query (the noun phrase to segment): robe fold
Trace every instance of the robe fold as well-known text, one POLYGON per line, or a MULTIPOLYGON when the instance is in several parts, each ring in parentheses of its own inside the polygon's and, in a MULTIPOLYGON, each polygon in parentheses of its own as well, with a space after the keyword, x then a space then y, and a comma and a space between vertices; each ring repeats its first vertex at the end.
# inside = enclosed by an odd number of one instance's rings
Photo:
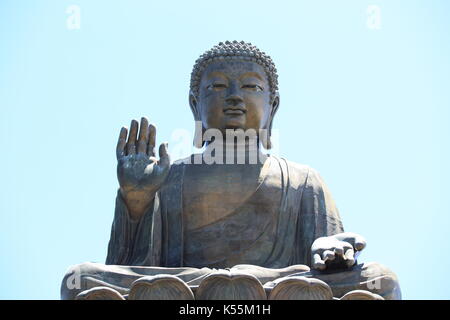
MULTIPOLYGON (((274 237, 271 242, 271 249, 261 255, 260 260, 253 263, 268 268, 281 268, 298 264, 311 265, 310 249, 313 241, 319 237, 335 235, 344 231, 338 211, 328 189, 317 171, 307 166, 294 163, 281 158, 270 156, 272 163, 271 170, 275 170, 280 178, 281 198, 279 209, 274 212, 274 237)), ((184 176, 187 164, 185 160, 181 160, 172 164, 168 177, 145 214, 137 221, 131 219, 121 194, 117 193, 115 213, 108 250, 106 264, 138 266, 181 267, 185 266, 185 245, 186 229, 183 224, 183 198, 184 176)), ((240 208, 235 208, 235 212, 239 213, 240 208)))

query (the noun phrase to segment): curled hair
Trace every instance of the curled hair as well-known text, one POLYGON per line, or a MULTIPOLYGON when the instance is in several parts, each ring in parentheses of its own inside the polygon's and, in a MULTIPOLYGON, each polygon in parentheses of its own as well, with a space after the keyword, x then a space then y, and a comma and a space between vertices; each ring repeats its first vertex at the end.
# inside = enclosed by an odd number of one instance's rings
POLYGON ((271 100, 274 98, 278 91, 278 79, 277 70, 271 58, 266 53, 261 51, 255 46, 250 43, 235 41, 229 41, 221 42, 201 55, 196 61, 191 74, 190 88, 192 93, 196 96, 198 96, 201 77, 203 72, 209 63, 215 61, 238 60, 251 61, 256 63, 263 67, 267 75, 270 88, 271 100))

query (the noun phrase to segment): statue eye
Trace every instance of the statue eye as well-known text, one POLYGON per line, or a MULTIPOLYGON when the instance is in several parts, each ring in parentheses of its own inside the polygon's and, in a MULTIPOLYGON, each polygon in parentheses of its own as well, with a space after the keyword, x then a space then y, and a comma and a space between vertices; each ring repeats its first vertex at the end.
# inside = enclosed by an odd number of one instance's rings
POLYGON ((243 85, 242 88, 247 89, 254 91, 261 92, 259 91, 263 91, 263 88, 260 86, 256 84, 245 84, 247 85, 243 85))
POLYGON ((226 84, 222 83, 214 83, 210 85, 207 88, 207 89, 212 90, 219 90, 227 88, 226 84))

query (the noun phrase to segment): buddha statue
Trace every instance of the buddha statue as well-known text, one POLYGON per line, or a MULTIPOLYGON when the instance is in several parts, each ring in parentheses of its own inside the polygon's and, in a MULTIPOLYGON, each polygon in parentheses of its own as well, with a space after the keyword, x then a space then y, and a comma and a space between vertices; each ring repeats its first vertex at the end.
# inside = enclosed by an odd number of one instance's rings
POLYGON ((62 299, 266 299, 401 299, 397 276, 379 263, 358 263, 356 258, 366 245, 364 238, 356 233, 344 232, 341 218, 329 190, 318 172, 309 166, 298 164, 270 154, 272 123, 280 103, 277 70, 271 58, 250 43, 228 41, 215 46, 196 61, 191 76, 189 102, 196 124, 194 144, 203 151, 172 163, 166 142, 159 146, 159 160, 155 154, 156 127, 143 117, 140 122, 133 120, 129 128, 121 128, 117 145, 117 172, 119 184, 106 264, 88 262, 71 267, 62 281, 61 294, 62 299))

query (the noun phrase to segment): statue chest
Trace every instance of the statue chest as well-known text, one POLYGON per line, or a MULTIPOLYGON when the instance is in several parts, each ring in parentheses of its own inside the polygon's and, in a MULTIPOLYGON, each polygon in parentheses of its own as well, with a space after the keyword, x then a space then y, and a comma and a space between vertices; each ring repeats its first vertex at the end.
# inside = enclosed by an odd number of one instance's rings
POLYGON ((272 206, 272 202, 278 204, 281 197, 281 182, 277 183, 278 177, 272 177, 273 173, 268 176, 269 164, 263 165, 191 165, 186 168, 183 187, 183 210, 185 222, 185 226, 187 230, 197 229, 223 219, 232 214, 239 207, 253 203, 253 210, 263 213, 265 208, 272 206), (263 187, 260 193, 255 192, 263 187))
POLYGON ((197 165, 188 167, 185 172, 183 188, 183 225, 185 234, 184 253, 185 263, 192 266, 225 266, 240 263, 260 263, 270 253, 275 236, 282 192, 281 183, 281 175, 275 166, 246 167, 242 165, 238 168, 228 167, 216 168, 209 166, 205 169, 197 165))

